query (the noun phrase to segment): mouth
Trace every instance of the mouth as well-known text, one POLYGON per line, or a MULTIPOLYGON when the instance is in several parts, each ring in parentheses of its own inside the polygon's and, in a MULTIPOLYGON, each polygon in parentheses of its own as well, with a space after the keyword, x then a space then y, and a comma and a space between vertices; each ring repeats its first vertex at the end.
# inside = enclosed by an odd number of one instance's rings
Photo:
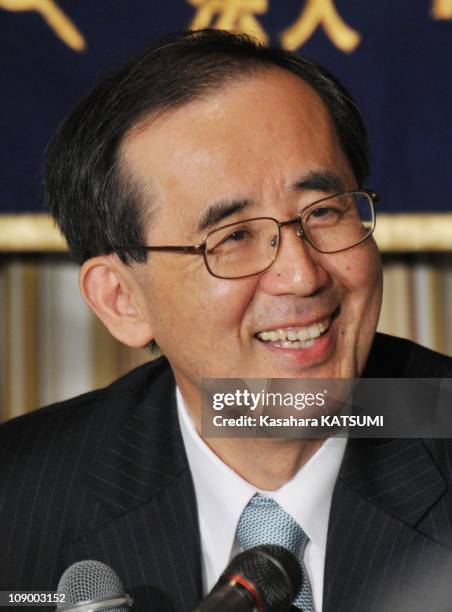
POLYGON ((255 334, 258 340, 273 348, 288 349, 308 349, 314 346, 320 337, 326 335, 333 321, 339 315, 340 306, 331 315, 322 318, 306 326, 292 326, 269 329, 260 331, 255 334))

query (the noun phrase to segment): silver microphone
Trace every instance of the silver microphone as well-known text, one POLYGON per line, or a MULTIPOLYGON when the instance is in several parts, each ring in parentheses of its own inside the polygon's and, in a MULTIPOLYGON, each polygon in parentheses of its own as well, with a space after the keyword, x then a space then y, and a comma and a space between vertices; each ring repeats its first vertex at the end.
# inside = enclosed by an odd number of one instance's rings
POLYGON ((121 581, 112 568, 101 562, 93 560, 85 560, 72 564, 62 575, 57 588, 58 594, 64 595, 64 602, 60 602, 57 606, 57 612, 93 612, 97 611, 110 612, 129 612, 134 600, 125 593, 121 581))

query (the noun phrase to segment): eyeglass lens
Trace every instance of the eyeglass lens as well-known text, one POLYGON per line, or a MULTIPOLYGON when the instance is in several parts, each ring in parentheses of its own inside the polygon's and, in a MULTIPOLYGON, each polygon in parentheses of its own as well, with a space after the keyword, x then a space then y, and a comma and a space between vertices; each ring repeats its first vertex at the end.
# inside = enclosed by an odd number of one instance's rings
MULTIPOLYGON (((207 237, 205 255, 207 264, 212 274, 225 278, 236 278, 255 274, 264 270, 270 266, 277 256, 280 239, 280 228, 277 220, 266 218, 259 218, 236 223, 214 231, 207 237)), ((343 194, 326 199, 307 209, 301 214, 303 235, 314 248, 323 253, 330 253, 350 248, 362 241, 372 233, 374 226, 374 217, 373 206, 369 196, 363 192, 352 194, 343 194)))

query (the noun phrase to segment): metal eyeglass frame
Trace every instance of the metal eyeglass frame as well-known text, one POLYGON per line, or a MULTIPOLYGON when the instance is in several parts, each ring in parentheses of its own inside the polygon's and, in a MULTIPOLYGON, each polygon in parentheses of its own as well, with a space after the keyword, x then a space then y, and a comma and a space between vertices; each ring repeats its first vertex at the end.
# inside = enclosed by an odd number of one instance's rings
POLYGON ((281 241, 281 228, 298 223, 297 234, 299 238, 305 240, 318 252, 325 254, 332 254, 344 251, 354 247, 368 239, 374 231, 376 223, 375 203, 379 201, 379 195, 374 191, 366 188, 362 189, 345 191, 322 198, 313 202, 306 207, 293 219, 285 221, 279 221, 272 217, 256 217, 250 218, 224 225, 214 229, 207 233, 202 242, 196 245, 190 245, 182 246, 176 245, 154 246, 116 246, 112 249, 117 253, 131 251, 161 252, 187 254, 202 255, 207 269, 210 274, 217 278, 230 280, 249 277, 259 274, 271 267, 276 259, 279 252, 279 248, 281 241), (207 251, 206 242, 212 234, 232 226, 250 221, 261 220, 271 220, 275 222, 278 228, 278 244, 274 258, 268 265, 259 271, 244 275, 238 276, 222 276, 214 273, 211 269, 208 262, 206 251, 207 251), (373 225, 365 236, 357 242, 344 248, 331 251, 325 251, 318 248, 311 241, 303 226, 303 219, 312 210, 321 203, 342 195, 364 195, 368 197, 371 205, 373 216, 373 225))

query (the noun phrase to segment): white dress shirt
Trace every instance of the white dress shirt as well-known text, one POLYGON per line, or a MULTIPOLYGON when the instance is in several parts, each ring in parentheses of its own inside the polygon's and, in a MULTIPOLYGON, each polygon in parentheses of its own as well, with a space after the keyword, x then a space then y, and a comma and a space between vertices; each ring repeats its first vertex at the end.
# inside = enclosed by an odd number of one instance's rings
POLYGON ((329 438, 289 482, 276 491, 259 490, 235 472, 214 453, 198 434, 186 408, 178 387, 176 393, 180 426, 190 468, 193 478, 198 511, 201 543, 203 580, 204 593, 209 592, 230 561, 241 550, 235 536, 240 517, 245 507, 256 492, 274 498, 302 527, 309 538, 305 551, 304 560, 311 583, 316 611, 322 611, 324 569, 328 523, 333 491, 347 442, 346 438, 329 438))

